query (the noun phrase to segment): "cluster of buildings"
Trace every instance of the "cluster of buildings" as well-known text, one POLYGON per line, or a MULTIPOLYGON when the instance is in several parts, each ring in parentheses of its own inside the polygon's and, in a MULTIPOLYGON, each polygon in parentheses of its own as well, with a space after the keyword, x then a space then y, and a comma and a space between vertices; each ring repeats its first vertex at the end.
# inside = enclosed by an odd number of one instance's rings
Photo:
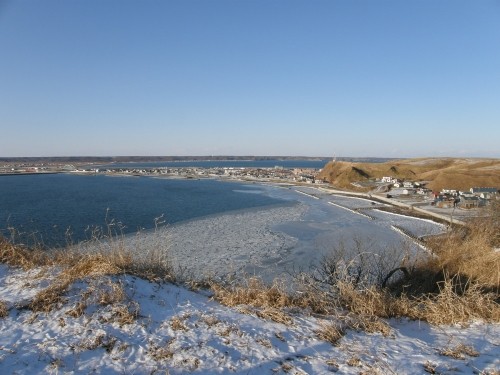
POLYGON ((389 185, 393 188, 402 189, 401 192, 402 195, 411 195, 413 194, 426 195, 432 192, 430 189, 425 188, 425 183, 420 182, 406 181, 388 176, 389 177, 382 177, 381 183, 391 184, 389 185))
POLYGON ((148 176, 146 175, 183 178, 204 178, 213 177, 233 179, 264 180, 290 182, 297 182, 315 184, 323 183, 323 180, 316 178, 320 170, 311 168, 285 168, 280 166, 276 166, 271 168, 207 167, 164 167, 158 168, 94 167, 86 167, 76 166, 72 164, 55 164, 34 166, 32 165, 14 165, 0 165, 0 174, 14 174, 45 173, 50 172, 54 173, 63 172, 86 174, 115 174, 141 176, 148 176))
POLYGON ((208 178, 212 177, 234 179, 261 180, 267 180, 289 182, 322 183, 322 180, 315 179, 319 172, 317 169, 290 169, 277 166, 273 168, 249 168, 227 167, 214 167, 210 168, 196 167, 167 167, 146 169, 142 168, 117 168, 95 169, 74 169, 73 172, 82 173, 93 173, 122 174, 140 176, 152 175, 168 177, 189 178, 208 178))
POLYGON ((444 189, 440 192, 434 194, 434 205, 441 208, 449 208, 456 207, 466 209, 472 209, 487 206, 492 199, 497 199, 499 192, 498 188, 488 187, 473 187, 468 191, 463 191, 444 189))
POLYGON ((42 165, 38 166, 22 164, 18 164, 14 165, 9 164, 7 165, 0 165, 0 174, 28 174, 43 173, 52 172, 54 168, 48 166, 42 165))
POLYGON ((420 182, 404 181, 390 177, 383 177, 381 180, 382 183, 390 184, 391 188, 395 189, 399 189, 399 195, 408 195, 418 194, 432 199, 431 205, 441 208, 454 208, 471 209, 488 206, 492 199, 500 199, 499 189, 494 187, 473 187, 468 191, 464 191, 444 189, 439 192, 433 192, 429 189, 425 188, 425 183, 420 182))

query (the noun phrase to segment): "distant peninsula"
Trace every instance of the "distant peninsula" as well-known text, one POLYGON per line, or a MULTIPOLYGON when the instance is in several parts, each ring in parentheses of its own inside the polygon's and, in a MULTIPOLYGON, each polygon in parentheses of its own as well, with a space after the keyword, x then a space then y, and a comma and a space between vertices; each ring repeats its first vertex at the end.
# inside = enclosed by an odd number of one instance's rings
MULTIPOLYGON (((42 157, 0 157, 0 162, 11 163, 113 163, 136 162, 161 162, 184 161, 212 161, 223 160, 227 161, 238 160, 250 160, 248 161, 262 160, 331 160, 333 157, 324 157, 318 156, 314 157, 308 156, 245 156, 223 155, 206 155, 204 156, 64 156, 42 157)), ((336 160, 351 162, 385 162, 393 159, 390 158, 363 157, 337 157, 336 160)))

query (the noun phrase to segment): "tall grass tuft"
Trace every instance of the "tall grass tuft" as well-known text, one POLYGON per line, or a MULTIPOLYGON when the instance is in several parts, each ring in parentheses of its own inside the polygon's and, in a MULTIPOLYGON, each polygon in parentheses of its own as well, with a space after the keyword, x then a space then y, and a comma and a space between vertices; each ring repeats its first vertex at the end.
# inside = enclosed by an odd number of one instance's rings
POLYGON ((38 266, 46 265, 49 261, 49 257, 39 249, 30 249, 21 245, 15 245, 0 235, 0 263, 6 264, 15 267, 19 267, 24 270, 28 270, 38 266))
POLYGON ((252 277, 240 284, 236 285, 210 282, 210 286, 214 293, 214 298, 220 302, 227 306, 247 305, 255 307, 274 308, 281 308, 293 305, 293 301, 291 297, 286 291, 284 283, 276 279, 272 285, 266 285, 262 280, 257 277, 252 277))

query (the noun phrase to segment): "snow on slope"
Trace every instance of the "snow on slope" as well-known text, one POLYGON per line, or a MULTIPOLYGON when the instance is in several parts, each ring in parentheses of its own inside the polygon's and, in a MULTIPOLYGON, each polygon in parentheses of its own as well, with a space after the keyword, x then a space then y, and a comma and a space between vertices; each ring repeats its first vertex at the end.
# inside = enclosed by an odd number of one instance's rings
POLYGON ((260 319, 255 314, 243 314, 236 308, 227 308, 211 300, 206 292, 193 292, 173 284, 152 282, 126 275, 90 279, 73 284, 66 295, 67 301, 58 309, 50 313, 34 313, 25 307, 38 290, 46 286, 51 273, 39 274, 37 269, 28 273, 0 265, 0 298, 9 308, 8 316, 0 319, 0 374, 37 374, 41 373, 68 374, 152 374, 159 373, 182 374, 187 373, 212 374, 326 374, 334 372, 345 374, 422 374, 433 370, 437 373, 448 374, 498 373, 500 369, 500 325, 475 322, 466 327, 452 326, 432 327, 425 323, 405 320, 389 320, 393 333, 387 336, 350 331, 336 347, 318 339, 315 333, 326 318, 299 311, 290 311, 294 324, 286 325, 260 319), (125 301, 110 304, 88 303, 81 316, 69 315, 80 299, 104 285, 120 285, 126 295, 125 301), (461 344, 473 347, 478 356, 472 352, 460 359, 439 354, 447 349, 455 348, 461 344), (130 311, 139 311, 139 316, 129 324, 120 323, 120 312, 124 307, 130 311))

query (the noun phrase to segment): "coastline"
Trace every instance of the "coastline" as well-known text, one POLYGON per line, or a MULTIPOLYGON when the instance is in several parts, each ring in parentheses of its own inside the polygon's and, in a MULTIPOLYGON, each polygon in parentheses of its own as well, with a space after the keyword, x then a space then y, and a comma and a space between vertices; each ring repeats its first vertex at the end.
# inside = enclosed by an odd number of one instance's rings
POLYGON ((298 271, 308 271, 339 246, 354 247, 357 240, 364 243, 367 251, 390 257, 393 262, 390 266, 396 265, 406 254, 400 249, 409 248, 412 260, 425 255, 418 238, 442 233, 445 227, 431 220, 424 220, 410 216, 399 215, 371 209, 379 208, 368 201, 326 194, 317 188, 292 185, 286 186, 260 182, 264 194, 285 200, 283 204, 232 211, 192 219, 146 232, 128 236, 125 243, 139 254, 146 254, 154 250, 159 250, 168 256, 183 277, 195 279, 257 275, 266 281, 298 271), (404 233, 394 231, 394 225, 403 229, 404 233), (364 213, 370 210, 370 215, 364 213))

